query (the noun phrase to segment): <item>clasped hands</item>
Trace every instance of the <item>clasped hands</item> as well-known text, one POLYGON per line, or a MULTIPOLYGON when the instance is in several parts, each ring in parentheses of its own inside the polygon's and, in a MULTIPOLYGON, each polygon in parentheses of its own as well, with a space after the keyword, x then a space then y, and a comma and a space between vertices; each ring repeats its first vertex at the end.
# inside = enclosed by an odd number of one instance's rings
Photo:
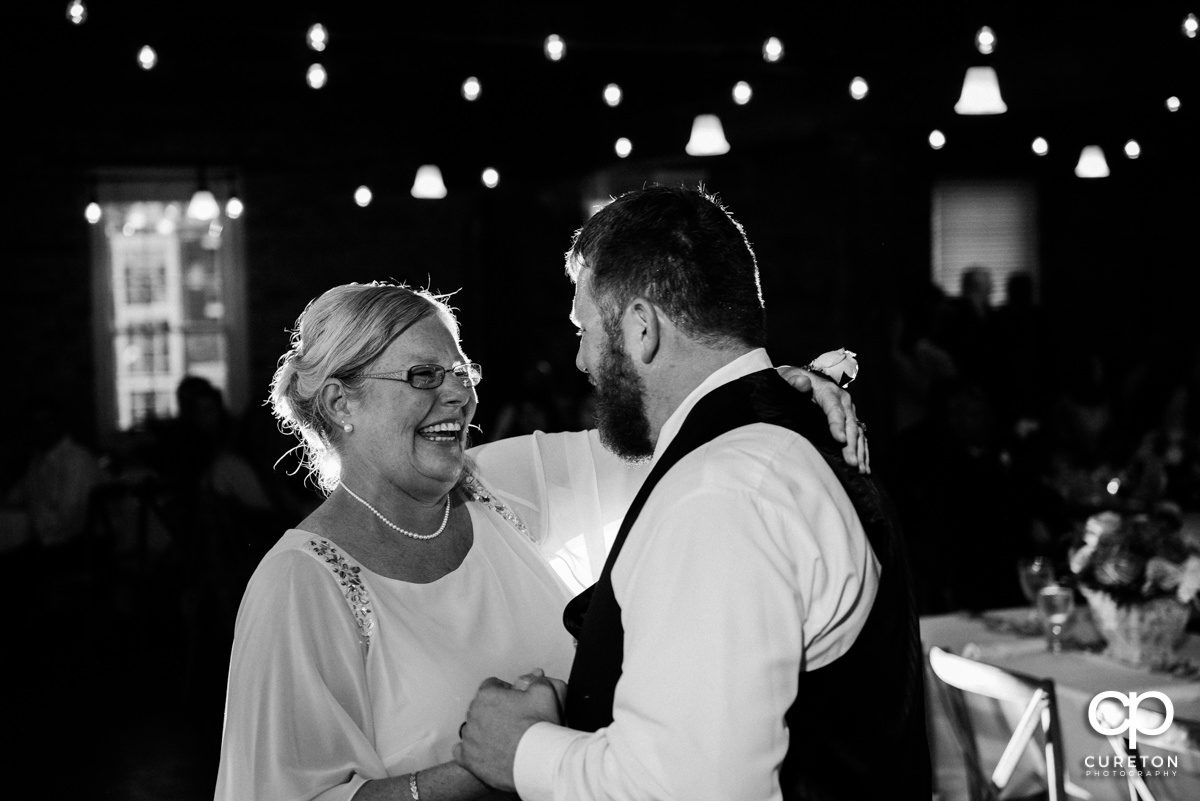
POLYGON ((454 748, 454 759, 483 782, 497 789, 514 792, 513 764, 517 747, 526 730, 536 722, 562 723, 566 694, 566 683, 558 679, 546 677, 541 669, 536 669, 510 683, 494 677, 484 680, 468 708, 465 722, 460 729, 461 743, 454 748))

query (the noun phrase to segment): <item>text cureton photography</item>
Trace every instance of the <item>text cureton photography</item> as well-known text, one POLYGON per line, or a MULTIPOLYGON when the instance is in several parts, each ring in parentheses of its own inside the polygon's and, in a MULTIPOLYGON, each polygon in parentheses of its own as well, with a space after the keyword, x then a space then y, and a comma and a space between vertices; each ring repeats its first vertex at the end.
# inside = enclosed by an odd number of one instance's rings
POLYGON ((1154 737, 1162 734, 1169 729, 1174 718, 1174 706, 1167 694, 1157 691, 1121 693, 1117 691, 1105 691, 1094 696, 1088 708, 1088 721, 1096 732, 1107 737, 1113 748, 1113 754, 1087 755, 1083 761, 1085 776, 1090 777, 1161 777, 1178 775, 1178 755, 1141 754, 1137 752, 1139 735, 1154 737), (1156 700, 1162 708, 1161 712, 1154 708, 1143 708, 1142 703, 1156 700))

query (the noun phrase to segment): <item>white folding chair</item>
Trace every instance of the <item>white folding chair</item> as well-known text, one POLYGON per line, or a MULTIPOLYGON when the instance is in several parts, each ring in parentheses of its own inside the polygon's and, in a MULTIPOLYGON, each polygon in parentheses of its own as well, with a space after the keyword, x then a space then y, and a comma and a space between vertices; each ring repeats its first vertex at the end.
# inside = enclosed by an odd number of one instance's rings
POLYGON ((1041 755, 1046 783, 1046 797, 1051 801, 1065 801, 1062 742, 1053 680, 1030 677, 950 653, 934 646, 929 652, 929 665, 939 682, 939 688, 964 757, 973 801, 997 801, 1008 787, 1023 753, 1028 751, 1040 732, 1041 755), (968 704, 963 692, 1010 704, 1023 710, 999 759, 989 776, 983 767, 968 704))
MULTIPOLYGON (((1136 750, 1129 748, 1129 738, 1123 734, 1106 736, 1115 755, 1125 760, 1132 756, 1149 756, 1159 754, 1182 756, 1190 760, 1193 765, 1200 764, 1200 722, 1174 718, 1169 726, 1160 734, 1151 736, 1139 735, 1141 742, 1136 750)), ((1193 776, 1173 776, 1169 779, 1153 780, 1157 793, 1153 791, 1139 770, 1126 770, 1126 777, 1131 801, 1196 801, 1200 796, 1200 780, 1193 776)), ((1121 729, 1130 717, 1129 708, 1109 697, 1097 705, 1096 716, 1108 729, 1121 729)), ((1159 731, 1166 721, 1165 715, 1155 710, 1138 705, 1129 726, 1141 732, 1159 731)))

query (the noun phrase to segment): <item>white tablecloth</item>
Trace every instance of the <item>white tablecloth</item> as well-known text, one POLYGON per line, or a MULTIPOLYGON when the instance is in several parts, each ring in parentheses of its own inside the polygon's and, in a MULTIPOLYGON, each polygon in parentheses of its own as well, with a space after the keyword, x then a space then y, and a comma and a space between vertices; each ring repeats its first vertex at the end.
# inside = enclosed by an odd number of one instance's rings
MULTIPOLYGON (((1114 776, 1089 775, 1085 759, 1113 754, 1107 739, 1093 730, 1086 718, 1089 702, 1099 692, 1113 690, 1124 693, 1157 690, 1165 693, 1173 702, 1176 717, 1200 721, 1200 681, 1123 665, 1100 654, 1068 650, 1056 655, 1048 652, 1044 637, 1004 633, 986 625, 984 619, 964 613, 921 618, 920 625, 924 650, 936 645, 959 654, 966 648, 973 658, 1032 676, 1055 679, 1067 778, 1097 801, 1129 799, 1126 778, 1114 776)), ((927 696, 932 754, 938 792, 943 801, 968 798, 962 756, 928 669, 927 696)), ((1009 733, 999 721, 993 730, 985 726, 978 732, 986 761, 990 752, 993 762, 984 768, 990 770, 1009 733)), ((1188 782, 1200 782, 1200 761, 1181 757, 1179 767, 1180 775, 1159 780, 1164 790, 1189 786, 1188 782)), ((1180 655, 1200 665, 1200 636, 1191 635, 1180 655)), ((996 616, 1023 616, 1031 613, 1028 609, 997 611, 996 616)), ((1018 785, 1033 788, 1038 780, 1028 775, 1017 779, 1018 785)))

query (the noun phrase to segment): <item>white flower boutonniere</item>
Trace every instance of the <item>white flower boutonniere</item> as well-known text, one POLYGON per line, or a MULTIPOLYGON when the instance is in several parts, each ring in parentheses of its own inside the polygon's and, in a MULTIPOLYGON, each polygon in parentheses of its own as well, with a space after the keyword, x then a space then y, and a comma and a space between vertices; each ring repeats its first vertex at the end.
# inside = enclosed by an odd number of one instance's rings
POLYGON ((820 374, 842 387, 847 386, 857 375, 859 368, 854 352, 842 348, 835 351, 827 352, 818 357, 803 368, 808 371, 820 374))

